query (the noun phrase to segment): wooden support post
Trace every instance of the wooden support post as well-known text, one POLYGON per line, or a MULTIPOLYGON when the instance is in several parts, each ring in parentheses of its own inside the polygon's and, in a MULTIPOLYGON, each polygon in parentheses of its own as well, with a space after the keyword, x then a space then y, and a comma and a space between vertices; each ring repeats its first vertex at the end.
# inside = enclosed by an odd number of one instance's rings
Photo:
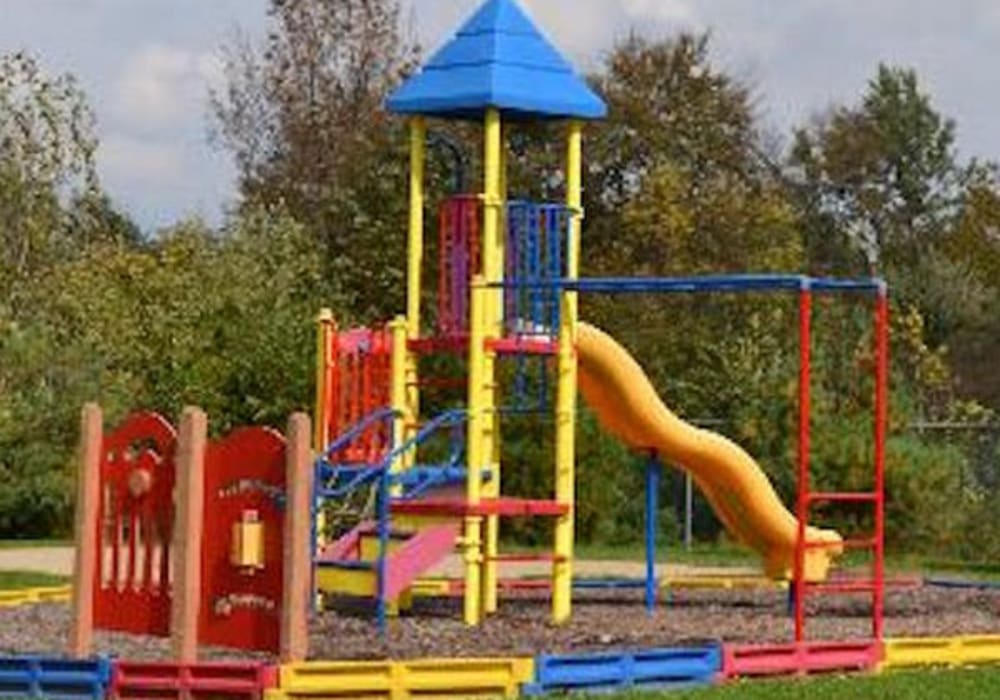
POLYGON ((179 432, 176 486, 177 500, 173 543, 174 573, 171 619, 171 635, 174 660, 182 664, 196 662, 198 653, 198 623, 201 598, 201 545, 203 533, 204 487, 204 469, 207 438, 207 417, 199 408, 189 407, 184 410, 179 432))
POLYGON ((284 529, 283 571, 284 575, 280 638, 280 658, 282 663, 304 662, 308 655, 308 621, 307 616, 310 599, 311 574, 310 531, 310 503, 313 454, 309 444, 310 428, 309 416, 297 412, 290 418, 286 438, 286 503, 284 529))
POLYGON ((103 418, 101 409, 96 403, 89 403, 82 409, 76 495, 75 530, 75 555, 72 584, 73 619, 67 651, 70 656, 80 658, 88 656, 91 652, 94 615, 94 589, 98 564, 97 537, 100 491, 100 468, 103 445, 103 418))

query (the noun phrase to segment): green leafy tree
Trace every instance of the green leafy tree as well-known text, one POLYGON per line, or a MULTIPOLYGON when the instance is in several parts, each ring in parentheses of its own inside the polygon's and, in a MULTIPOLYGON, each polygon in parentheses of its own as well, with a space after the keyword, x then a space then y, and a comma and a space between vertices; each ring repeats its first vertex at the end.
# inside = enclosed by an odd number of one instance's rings
POLYGON ((270 25, 267 38, 260 48, 240 39, 228 48, 226 65, 227 87, 213 97, 217 141, 232 154, 237 165, 243 202, 250 207, 280 205, 304 225, 324 252, 324 274, 342 280, 350 295, 349 306, 358 318, 386 317, 401 308, 404 259, 406 150, 401 121, 388 116, 382 105, 387 92, 415 65, 417 47, 402 30, 398 0, 344 0, 336 3, 317 0, 272 0, 268 10, 270 25), (398 250, 397 260, 387 253, 398 250))

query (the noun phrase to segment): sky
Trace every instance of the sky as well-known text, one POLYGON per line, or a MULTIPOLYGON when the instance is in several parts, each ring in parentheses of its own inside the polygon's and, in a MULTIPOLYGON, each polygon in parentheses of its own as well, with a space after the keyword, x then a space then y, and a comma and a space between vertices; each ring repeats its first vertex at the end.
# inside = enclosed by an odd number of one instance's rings
MULTIPOLYGON (((833 104, 857 102, 879 61, 915 67, 941 110, 958 121, 962 155, 1000 160, 1000 0, 691 0, 521 0, 553 40, 584 70, 598 65, 614 43, 635 28, 651 36, 686 29, 712 31, 715 64, 752 84, 763 124, 782 134, 833 104)), ((51 72, 73 72, 87 93, 97 116, 101 146, 97 157, 102 180, 114 199, 148 232, 190 215, 218 224, 234 198, 234 172, 227 156, 208 142, 208 91, 222 83, 220 49, 238 30, 259 38, 265 32, 265 0, 3 0, 0 12, 0 52, 30 49, 51 72)), ((404 0, 408 20, 424 46, 433 51, 481 0, 404 0)))

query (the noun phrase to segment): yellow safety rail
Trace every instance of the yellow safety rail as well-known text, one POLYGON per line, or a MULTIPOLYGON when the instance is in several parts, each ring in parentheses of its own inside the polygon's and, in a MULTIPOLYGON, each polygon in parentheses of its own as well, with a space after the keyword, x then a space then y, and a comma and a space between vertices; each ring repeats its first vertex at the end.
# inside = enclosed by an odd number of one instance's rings
POLYGON ((883 661, 879 669, 908 668, 923 666, 956 666, 978 664, 1000 663, 1000 635, 965 635, 952 637, 907 638, 885 640, 883 661))
POLYGON ((281 666, 279 688, 265 692, 265 700, 279 700, 303 698, 335 697, 341 700, 356 698, 378 698, 388 700, 407 700, 411 698, 480 698, 485 697, 514 698, 519 695, 521 685, 532 681, 534 676, 534 660, 530 658, 474 658, 470 659, 427 659, 407 661, 310 662, 281 666))
POLYGON ((70 600, 71 588, 68 584, 64 586, 41 587, 4 591, 0 591, 0 608, 8 608, 31 604, 66 602, 70 600))
POLYGON ((684 576, 666 576, 659 581, 661 589, 686 590, 788 590, 788 581, 774 580, 764 576, 746 575, 692 575, 684 576))

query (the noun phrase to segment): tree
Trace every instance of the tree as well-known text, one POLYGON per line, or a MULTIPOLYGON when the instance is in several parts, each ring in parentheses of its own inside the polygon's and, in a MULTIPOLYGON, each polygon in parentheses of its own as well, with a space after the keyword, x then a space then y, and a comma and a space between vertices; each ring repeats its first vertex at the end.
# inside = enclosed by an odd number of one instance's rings
POLYGON ((813 126, 797 131, 791 161, 815 196, 812 202, 815 216, 829 219, 869 261, 874 270, 901 264, 911 264, 941 239, 959 203, 967 171, 958 164, 955 149, 955 125, 935 110, 928 94, 922 91, 915 71, 881 65, 860 106, 841 107, 816 120, 813 126))
POLYGON ((74 230, 66 224, 61 198, 66 193, 90 193, 98 189, 93 156, 97 146, 93 131, 93 118, 85 99, 71 75, 49 77, 34 58, 24 53, 0 55, 0 217, 4 222, 0 235, 0 291, 7 298, 15 281, 27 277, 58 255, 71 249, 74 230))
POLYGON ((398 0, 271 0, 269 8, 270 30, 262 48, 240 39, 227 49, 227 88, 213 97, 217 141, 232 154, 237 165, 244 204, 250 208, 279 205, 304 224, 324 251, 326 276, 337 276, 354 296, 350 307, 360 317, 383 316, 400 308, 404 257, 394 260, 385 256, 388 250, 403 251, 405 212, 405 143, 400 121, 391 119, 382 106, 386 94, 414 67, 418 47, 402 32, 398 0))

